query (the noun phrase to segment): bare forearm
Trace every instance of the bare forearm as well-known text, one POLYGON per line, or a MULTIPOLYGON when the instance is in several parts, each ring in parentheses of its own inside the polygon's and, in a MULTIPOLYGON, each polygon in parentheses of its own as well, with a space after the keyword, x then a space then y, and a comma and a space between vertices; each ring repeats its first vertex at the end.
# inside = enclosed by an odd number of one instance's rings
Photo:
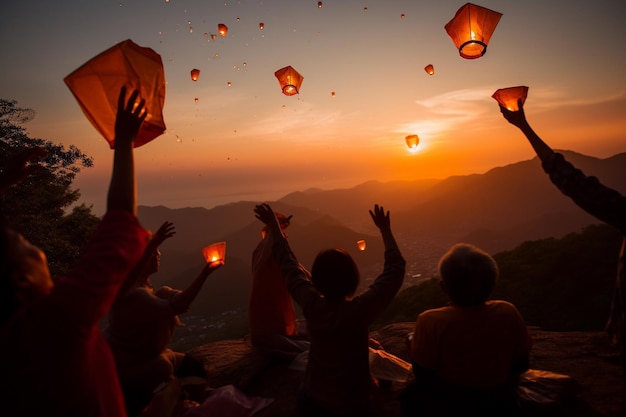
POLYGON ((552 149, 540 138, 528 124, 520 126, 520 129, 524 134, 533 148, 539 158, 542 162, 546 160, 554 153, 552 149))
POLYGON ((134 169, 134 159, 132 147, 132 142, 127 143, 117 143, 115 149, 112 175, 107 200, 107 210, 120 210, 129 211, 136 216, 136 193, 134 169))
POLYGON ((175 296, 172 300, 172 305, 177 312, 180 313, 186 312, 190 307, 192 303, 198 295, 204 284, 208 276, 202 271, 197 277, 184 291, 175 296))

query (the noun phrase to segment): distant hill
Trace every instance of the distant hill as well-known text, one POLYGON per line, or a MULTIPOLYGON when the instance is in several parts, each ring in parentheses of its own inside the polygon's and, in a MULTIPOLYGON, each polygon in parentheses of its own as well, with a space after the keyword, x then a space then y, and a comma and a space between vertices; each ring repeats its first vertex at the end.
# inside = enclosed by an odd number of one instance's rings
MULTIPOLYGON (((292 224, 287 230, 294 252, 308 269, 319 249, 340 246, 350 251, 360 267, 366 284, 378 274, 382 267, 382 244, 367 212, 376 202, 392 212, 392 226, 407 262, 407 286, 434 275, 437 260, 450 245, 458 241, 473 243, 492 253, 512 249, 524 241, 566 235, 598 221, 581 210, 551 184, 538 159, 529 160, 495 168, 483 174, 450 177, 444 180, 431 180, 383 183, 372 181, 348 189, 330 190, 313 189, 291 193, 272 204, 274 210, 293 215, 292 224), (358 251, 355 243, 360 238, 369 242, 365 252, 358 251)), ((262 226, 252 213, 256 202, 242 201, 207 209, 199 208, 170 209, 165 207, 139 207, 139 218, 145 227, 155 230, 166 220, 174 222, 177 234, 162 245, 161 271, 153 277, 155 285, 167 284, 179 288, 186 286, 202 268, 201 247, 224 239, 227 243, 226 265, 210 278, 192 309, 197 312, 215 313, 234 308, 246 308, 250 285, 250 260, 252 252, 259 240, 262 226)), ((626 152, 603 160, 564 150, 565 157, 588 174, 597 176, 601 182, 626 194, 626 152)))

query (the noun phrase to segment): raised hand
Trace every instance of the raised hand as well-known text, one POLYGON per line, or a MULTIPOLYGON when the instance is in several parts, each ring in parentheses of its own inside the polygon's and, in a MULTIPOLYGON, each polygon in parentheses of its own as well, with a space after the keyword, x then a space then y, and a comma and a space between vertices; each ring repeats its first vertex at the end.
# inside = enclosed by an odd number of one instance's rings
POLYGON ((165 240, 174 236, 176 232, 175 231, 174 224, 171 222, 165 221, 159 228, 150 241, 153 246, 157 247, 161 245, 165 240))
POLYGON ((139 95, 139 90, 134 90, 126 103, 125 101, 126 93, 126 87, 122 87, 120 93, 118 100, 118 106, 115 127, 115 143, 121 142, 124 143, 132 142, 136 137, 140 127, 147 115, 147 110, 145 107, 145 99, 141 99, 137 104, 137 99, 139 95))
POLYGON ((522 100, 518 99, 518 111, 512 111, 500 105, 500 110, 504 117, 507 121, 520 129, 528 125, 523 107, 522 100))
POLYGON ((390 218, 389 211, 385 212, 383 207, 376 204, 374 207, 374 211, 370 210, 369 213, 376 226, 381 230, 390 229, 390 218))

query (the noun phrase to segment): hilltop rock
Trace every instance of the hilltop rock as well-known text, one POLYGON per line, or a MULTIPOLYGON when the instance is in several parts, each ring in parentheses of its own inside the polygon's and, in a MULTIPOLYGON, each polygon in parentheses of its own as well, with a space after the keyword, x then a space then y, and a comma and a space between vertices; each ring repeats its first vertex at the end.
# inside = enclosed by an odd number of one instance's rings
MULTIPOLYGON (((565 414, 569 417, 596 416, 616 417, 626 415, 626 392, 625 379, 615 350, 611 347, 607 336, 602 332, 552 332, 530 328, 534 343, 530 368, 547 370, 572 376, 578 382, 579 390, 577 401, 573 408, 565 414)), ((259 413, 257 417, 292 417, 296 415, 297 393, 302 373, 290 370, 287 363, 274 361, 253 350, 245 340, 226 340, 206 344, 193 349, 189 353, 203 360, 209 375, 209 386, 216 387, 232 384, 248 395, 275 398, 270 406, 259 413)), ((390 353, 408 361, 406 336, 413 328, 413 323, 396 323, 371 333, 390 353)), ((401 415, 397 397, 406 384, 394 383, 388 388, 374 388, 373 393, 373 417, 395 417, 401 415)))

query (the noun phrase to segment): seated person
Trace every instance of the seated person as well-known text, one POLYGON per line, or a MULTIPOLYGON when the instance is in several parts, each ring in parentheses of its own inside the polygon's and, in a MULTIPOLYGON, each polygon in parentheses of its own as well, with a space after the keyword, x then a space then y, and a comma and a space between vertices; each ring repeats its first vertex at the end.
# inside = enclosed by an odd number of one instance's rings
POLYGON ((415 385, 408 387, 401 397, 404 415, 409 416, 509 416, 517 413, 513 393, 513 388, 520 374, 528 369, 528 365, 531 342, 524 320, 514 305, 502 300, 488 300, 498 278, 498 268, 494 259, 482 250, 467 244, 456 244, 439 261, 440 284, 451 303, 447 306, 422 312, 417 318, 411 346, 411 359, 416 380, 415 385))
POLYGON ((128 416, 138 416, 151 400, 155 391, 171 381, 175 377, 193 376, 206 377, 206 373, 201 362, 190 356, 180 352, 175 352, 169 347, 175 328, 181 325, 178 315, 186 312, 199 293, 209 275, 223 264, 222 261, 207 263, 194 281, 183 291, 164 286, 155 290, 150 280, 150 276, 158 271, 160 263, 160 252, 158 248, 162 242, 174 235, 174 225, 166 221, 151 238, 141 259, 127 278, 111 308, 108 327, 105 331, 105 336, 112 350, 125 399, 128 416))
MULTIPOLYGON (((262 238, 255 249, 252 256, 252 284, 249 302, 248 317, 251 343, 259 351, 281 359, 291 360, 309 348, 309 342, 306 336, 302 334, 297 325, 294 306, 278 263, 274 258, 273 247, 275 240, 268 232, 268 227, 264 226, 261 233, 262 238)), ((276 213, 283 235, 290 224, 291 216, 287 217, 280 213, 276 213)))

